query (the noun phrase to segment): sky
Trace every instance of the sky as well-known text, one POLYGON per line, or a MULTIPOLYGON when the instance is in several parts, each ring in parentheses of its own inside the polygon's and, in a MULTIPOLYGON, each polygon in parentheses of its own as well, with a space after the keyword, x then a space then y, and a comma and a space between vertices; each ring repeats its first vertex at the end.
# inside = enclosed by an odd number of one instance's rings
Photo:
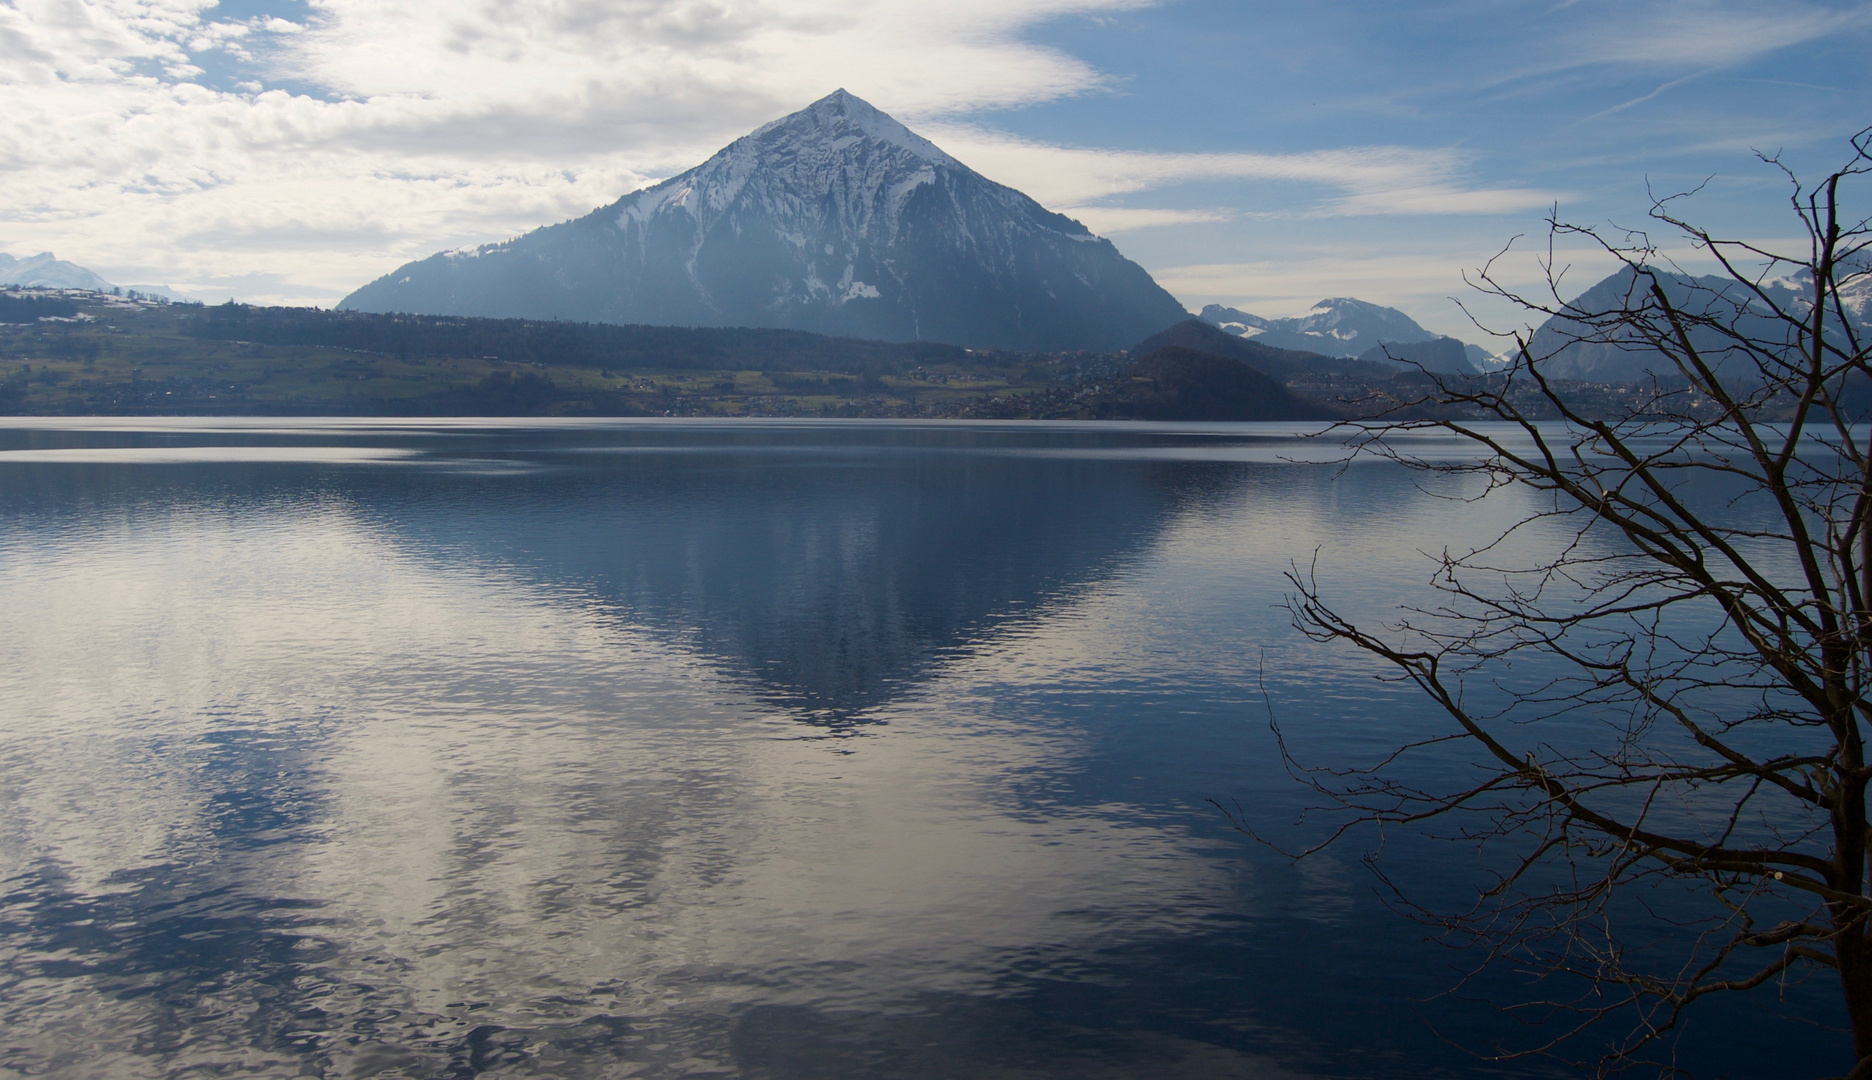
MULTIPOLYGON (((326 305, 407 261, 566 220, 698 163, 731 140, 842 86, 907 123, 971 166, 1104 233, 1191 309, 1219 302, 1271 317, 1294 313, 1329 295, 1399 306, 1432 330, 1481 341, 1460 300, 1491 329, 1509 328, 1514 312, 1479 300, 1463 280, 1508 246, 1496 273, 1515 287, 1537 287, 1548 215, 1598 227, 1646 227, 1651 196, 1700 189, 1681 209, 1718 233, 1778 244, 1799 239, 1785 178, 1759 152, 1810 178, 1844 163, 1851 135, 1872 122, 1872 2, 1629 0, 1266 3, 1254 0, 523 0, 0 0, 0 250, 21 257, 48 249, 120 283, 164 284, 201 299, 326 305)), ((1578 244, 1562 245, 1563 291, 1583 291, 1607 266, 1578 244)), ((1696 253, 1652 234, 1695 268, 1696 253)))

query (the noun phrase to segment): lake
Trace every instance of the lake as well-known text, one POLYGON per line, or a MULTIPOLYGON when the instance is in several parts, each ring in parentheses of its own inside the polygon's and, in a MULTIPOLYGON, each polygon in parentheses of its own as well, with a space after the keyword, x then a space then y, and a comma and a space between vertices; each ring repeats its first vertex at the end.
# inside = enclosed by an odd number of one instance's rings
MULTIPOLYGON (((1366 758, 1434 716, 1366 659, 1298 635, 1283 604, 1289 567, 1313 563, 1326 592, 1358 616, 1382 619, 1429 580, 1428 549, 1479 539, 1523 510, 1513 493, 1454 503, 1389 464, 1336 465, 1337 446, 1259 425, 14 419, 0 427, 0 1076, 113 1077, 1530 1077, 1573 1075, 1552 1061, 1488 1062, 1469 1052, 1518 1035, 1494 1004, 1530 991, 1505 971, 1448 994, 1465 962, 1388 904, 1355 842, 1298 864, 1231 828, 1226 806, 1278 841, 1304 839, 1307 796, 1276 753, 1271 717, 1308 761, 1366 758)), ((1687 1025, 1676 1054, 1701 1075, 1782 1076, 1845 1068, 1830 988, 1816 982, 1718 1005, 1687 1025)), ((1459 900, 1485 869, 1470 848, 1396 838, 1381 865, 1422 896, 1459 900)))

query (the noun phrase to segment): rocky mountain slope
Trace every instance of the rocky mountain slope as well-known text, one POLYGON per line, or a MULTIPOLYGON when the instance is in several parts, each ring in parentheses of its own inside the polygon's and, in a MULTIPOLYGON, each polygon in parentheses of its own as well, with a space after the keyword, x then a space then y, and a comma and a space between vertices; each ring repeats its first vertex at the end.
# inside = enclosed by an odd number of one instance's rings
POLYGON ((701 165, 578 219, 540 229, 508 242, 441 254, 405 266, 352 293, 339 306, 354 310, 651 324, 776 327, 893 341, 930 340, 970 346, 1044 350, 1116 350, 1188 316, 1180 304, 1107 241, 1008 187, 989 181, 882 112, 842 90, 731 144, 701 165))

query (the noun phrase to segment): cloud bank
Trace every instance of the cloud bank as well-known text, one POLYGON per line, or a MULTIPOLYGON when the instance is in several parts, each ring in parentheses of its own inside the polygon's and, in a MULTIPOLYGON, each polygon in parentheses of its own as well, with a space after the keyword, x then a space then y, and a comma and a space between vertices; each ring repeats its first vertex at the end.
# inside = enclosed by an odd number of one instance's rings
POLYGON ((1109 231, 1160 224, 1215 220, 1227 211, 1130 209, 1099 204, 1114 197, 1181 184, 1209 181, 1265 181, 1297 185, 1310 192, 1305 213, 1321 216, 1351 216, 1375 214, 1490 214, 1541 209, 1561 196, 1537 189, 1472 187, 1462 181, 1473 154, 1455 150, 1375 146, 1286 154, 1220 153, 1150 153, 1056 146, 1004 136, 981 128, 937 125, 926 129, 935 141, 982 173, 1016 186, 1050 207, 1091 223, 1103 218, 1109 231))
POLYGON ((843 85, 932 133, 965 161, 1106 232, 1226 219, 1238 208, 1157 208, 1126 203, 1123 197, 1191 181, 1256 179, 1304 185, 1323 214, 1493 212, 1551 201, 1548 192, 1465 188, 1462 154, 1384 147, 1286 155, 1133 152, 1054 146, 958 122, 966 115, 1105 90, 1109 80, 1087 63, 1025 37, 1044 21, 1141 7, 1145 0, 964 0, 938 5, 827 0, 488 0, 471 4, 321 0, 278 14, 232 18, 208 0, 10 0, 0 4, 0 172, 9 195, 0 211, 0 247, 50 250, 123 279, 164 280, 204 296, 326 303, 401 261, 566 219, 698 162, 732 138, 843 85))
POLYGON ((724 3, 707 0, 502 0, 465 4, 318 0, 293 20, 269 15, 229 21, 207 0, 13 0, 0 6, 0 172, 9 195, 0 214, 0 241, 13 248, 46 248, 125 277, 169 276, 198 287, 217 283, 266 300, 334 297, 408 256, 502 236, 576 214, 700 160, 729 139, 827 92, 838 82, 912 116, 1054 98, 1096 88, 1100 74, 1066 54, 1019 41, 1022 28, 1058 14, 1134 7, 1134 0, 1027 0, 886 6, 848 1, 724 3))

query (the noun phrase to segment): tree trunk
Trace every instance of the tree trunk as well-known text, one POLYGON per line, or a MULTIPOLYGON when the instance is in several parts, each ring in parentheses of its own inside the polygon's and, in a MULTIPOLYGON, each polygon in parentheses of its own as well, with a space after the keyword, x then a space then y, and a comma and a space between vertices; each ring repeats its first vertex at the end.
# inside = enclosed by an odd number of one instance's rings
POLYGON ((1849 1080, 1872 1080, 1872 948, 1863 931, 1862 921, 1842 911, 1841 916, 1851 921, 1842 928, 1834 946, 1843 993, 1853 1033, 1855 1053, 1858 1062, 1848 1075, 1849 1080))

